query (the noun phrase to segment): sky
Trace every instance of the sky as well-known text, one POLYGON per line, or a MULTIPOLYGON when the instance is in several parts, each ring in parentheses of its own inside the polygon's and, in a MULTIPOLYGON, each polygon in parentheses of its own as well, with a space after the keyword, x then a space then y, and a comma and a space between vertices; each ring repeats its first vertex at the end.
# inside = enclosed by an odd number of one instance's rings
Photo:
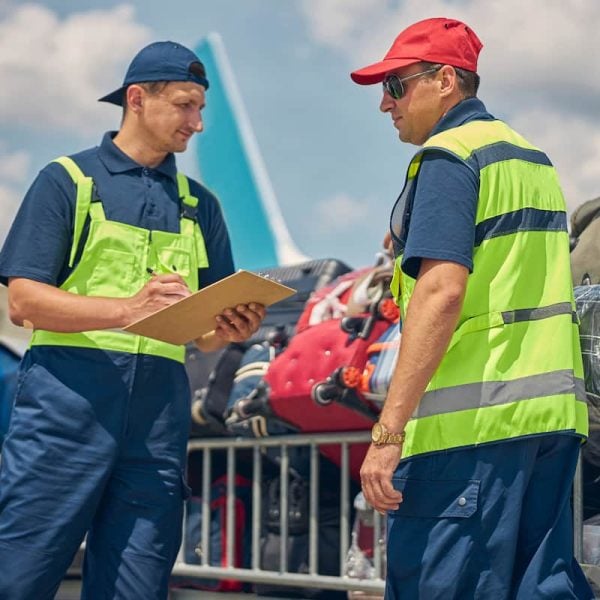
MULTIPOLYGON (((400 143, 389 116, 379 112, 380 86, 356 86, 349 78, 350 71, 381 59, 400 30, 420 19, 438 16, 457 18, 468 23, 484 43, 478 69, 482 79, 479 96, 493 115, 506 121, 550 156, 561 178, 569 213, 584 201, 600 195, 600 39, 596 32, 600 17, 600 2, 589 0, 257 0, 47 0, 42 2, 0 1, 0 244, 27 188, 38 171, 51 159, 98 144, 104 131, 118 128, 120 109, 95 100, 120 85, 132 56, 149 41, 172 39, 193 48, 210 31, 221 35, 265 164, 286 223, 298 247, 309 257, 334 257, 356 267, 372 263, 388 226, 390 209, 402 188, 406 167, 416 147, 400 143)), ((193 176, 197 174, 192 151, 178 157, 179 168, 193 176)))

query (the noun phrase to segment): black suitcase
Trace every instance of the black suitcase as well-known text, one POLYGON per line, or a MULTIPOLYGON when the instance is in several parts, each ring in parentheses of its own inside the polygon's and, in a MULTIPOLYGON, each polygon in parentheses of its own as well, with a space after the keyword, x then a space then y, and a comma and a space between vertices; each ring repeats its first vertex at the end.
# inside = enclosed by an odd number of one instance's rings
POLYGON ((312 292, 330 283, 337 277, 351 270, 347 264, 335 259, 318 259, 294 265, 264 269, 259 272, 297 290, 296 294, 268 308, 263 323, 254 336, 244 344, 230 345, 227 349, 211 353, 202 353, 192 344, 188 345, 186 353, 186 368, 190 382, 192 397, 192 416, 191 437, 207 437, 227 435, 227 430, 224 424, 224 416, 227 401, 233 382, 233 375, 239 366, 243 353, 243 349, 266 340, 283 345, 294 333, 296 324, 304 308, 306 301, 312 292), (234 352, 230 346, 237 346, 234 352))
POLYGON ((276 329, 282 330, 289 337, 294 334, 295 326, 311 293, 327 285, 339 276, 352 270, 348 265, 335 259, 319 259, 290 266, 269 268, 259 272, 297 290, 296 294, 268 308, 266 316, 261 327, 253 337, 250 343, 261 342, 268 339, 276 329))

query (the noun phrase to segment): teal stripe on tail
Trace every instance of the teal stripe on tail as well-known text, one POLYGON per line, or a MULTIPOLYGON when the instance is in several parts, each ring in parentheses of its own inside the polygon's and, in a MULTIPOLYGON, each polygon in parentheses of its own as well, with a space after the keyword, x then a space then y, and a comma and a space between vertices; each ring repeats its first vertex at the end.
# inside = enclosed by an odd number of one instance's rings
POLYGON ((291 238, 277 202, 230 67, 220 36, 211 34, 196 47, 196 53, 205 66, 210 87, 207 93, 207 105, 203 111, 204 131, 198 136, 196 149, 202 182, 217 195, 221 202, 231 237, 236 266, 247 269, 258 269, 270 266, 300 262, 307 259, 296 247, 291 238))

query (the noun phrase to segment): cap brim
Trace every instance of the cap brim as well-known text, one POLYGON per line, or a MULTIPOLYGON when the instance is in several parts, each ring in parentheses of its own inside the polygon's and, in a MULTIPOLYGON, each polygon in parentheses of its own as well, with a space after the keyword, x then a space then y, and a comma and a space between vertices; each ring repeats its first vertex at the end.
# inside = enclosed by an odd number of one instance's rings
POLYGON ((114 104, 119 106, 123 106, 124 92, 127 86, 123 86, 116 90, 105 96, 98 99, 99 102, 106 102, 114 104))
POLYGON ((421 62, 419 58, 397 58, 392 59, 387 59, 367 66, 351 73, 351 77, 354 82, 361 85, 369 85, 382 82, 386 74, 399 68, 414 64, 421 62))

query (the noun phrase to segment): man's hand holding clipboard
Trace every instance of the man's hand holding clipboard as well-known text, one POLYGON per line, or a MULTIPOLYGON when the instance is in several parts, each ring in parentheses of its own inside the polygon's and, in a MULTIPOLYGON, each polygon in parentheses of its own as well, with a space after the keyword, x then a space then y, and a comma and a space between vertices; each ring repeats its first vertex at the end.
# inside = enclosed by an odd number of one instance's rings
POLYGON ((242 341, 250 336, 258 327, 264 316, 264 308, 294 294, 295 290, 275 281, 248 271, 241 270, 230 276, 128 325, 124 330, 140 335, 179 345, 195 341, 202 350, 208 351, 213 350, 231 341, 242 341))

